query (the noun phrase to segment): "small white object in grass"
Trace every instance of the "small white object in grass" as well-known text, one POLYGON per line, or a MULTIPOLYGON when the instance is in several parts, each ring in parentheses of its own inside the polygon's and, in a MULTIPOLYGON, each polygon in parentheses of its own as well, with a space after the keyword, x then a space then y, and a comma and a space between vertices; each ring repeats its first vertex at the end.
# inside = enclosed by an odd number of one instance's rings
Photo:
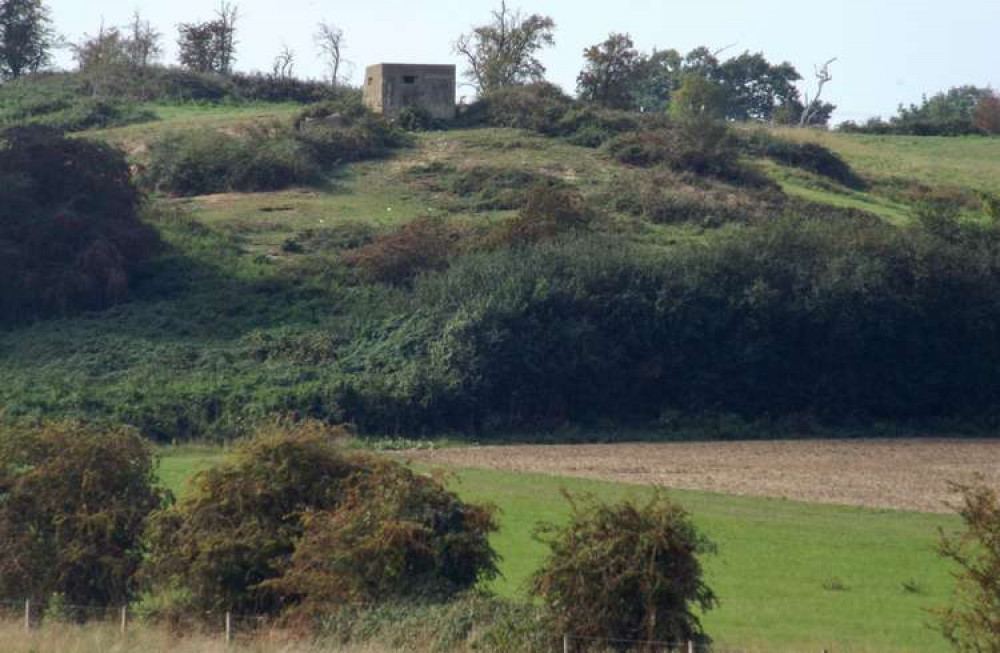
POLYGON ((387 207, 387 212, 392 212, 392 207, 387 207))

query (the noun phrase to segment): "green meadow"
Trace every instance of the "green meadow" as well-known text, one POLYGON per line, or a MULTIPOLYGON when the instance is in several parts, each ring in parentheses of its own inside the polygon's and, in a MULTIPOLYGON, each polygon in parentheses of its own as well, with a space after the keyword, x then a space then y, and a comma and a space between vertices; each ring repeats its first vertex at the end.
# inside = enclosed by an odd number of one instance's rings
MULTIPOLYGON (((948 651, 943 638, 929 627, 931 609, 948 601, 951 581, 947 568, 934 551, 938 530, 958 528, 957 518, 949 515, 866 509, 688 491, 672 491, 670 495, 688 509, 702 529, 718 546, 718 554, 705 560, 709 582, 720 597, 720 607, 704 616, 705 629, 723 647, 776 651, 948 651)), ((650 488, 581 479, 469 469, 454 470, 449 485, 465 500, 492 503, 498 508, 500 529, 492 541, 502 557, 501 576, 490 587, 502 596, 523 597, 528 580, 545 554, 545 547, 532 537, 539 522, 561 523, 570 512, 562 491, 613 501, 630 498, 642 499, 650 488)), ((162 449, 161 478, 176 494, 183 495, 187 477, 224 459, 220 448, 181 446, 162 449)))

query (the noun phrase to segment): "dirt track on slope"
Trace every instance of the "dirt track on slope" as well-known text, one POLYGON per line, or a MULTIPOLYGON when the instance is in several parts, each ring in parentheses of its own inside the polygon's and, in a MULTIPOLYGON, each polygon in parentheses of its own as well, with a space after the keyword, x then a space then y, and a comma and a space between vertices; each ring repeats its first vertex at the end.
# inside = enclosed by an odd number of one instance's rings
POLYGON ((656 484, 671 488, 774 497, 827 503, 945 513, 955 497, 949 490, 948 481, 967 482, 980 472, 991 486, 1000 488, 1000 440, 930 439, 895 439, 891 440, 821 440, 568 445, 487 446, 407 452, 409 459, 432 464, 583 477, 638 484, 656 484))

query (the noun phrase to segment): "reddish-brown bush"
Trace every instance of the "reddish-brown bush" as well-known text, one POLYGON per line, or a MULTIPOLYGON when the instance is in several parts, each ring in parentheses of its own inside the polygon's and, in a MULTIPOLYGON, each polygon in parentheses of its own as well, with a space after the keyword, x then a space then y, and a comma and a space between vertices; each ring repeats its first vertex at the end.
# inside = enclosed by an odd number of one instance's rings
POLYGON ((108 145, 64 137, 60 132, 43 126, 12 127, 0 133, 0 255, 3 261, 3 273, 0 277, 0 321, 17 321, 76 310, 101 308, 124 298, 136 266, 154 253, 159 242, 156 232, 137 217, 141 196, 133 185, 124 155, 108 145))
POLYGON ((441 219, 432 217, 422 217, 411 221, 392 231, 375 237, 372 242, 343 254, 342 259, 357 270, 361 277, 370 281, 393 284, 407 284, 420 273, 446 268, 449 258, 455 251, 460 238, 460 232, 441 219))
POLYGON ((570 232, 587 230, 594 218, 594 212, 579 192, 572 188, 554 187, 547 185, 535 185, 527 192, 524 206, 518 215, 508 219, 498 225, 490 236, 491 245, 509 245, 530 243, 570 232))
POLYGON ((981 98, 975 110, 974 118, 975 126, 987 134, 1000 135, 1000 97, 994 94, 990 94, 981 98))

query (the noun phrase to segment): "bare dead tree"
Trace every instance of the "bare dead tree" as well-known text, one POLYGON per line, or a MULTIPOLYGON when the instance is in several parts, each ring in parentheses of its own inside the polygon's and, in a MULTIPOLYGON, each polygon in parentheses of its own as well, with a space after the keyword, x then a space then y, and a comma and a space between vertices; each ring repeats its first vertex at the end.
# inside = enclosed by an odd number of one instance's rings
POLYGON ((293 77, 295 59, 296 57, 294 50, 290 49, 287 44, 283 44, 282 49, 273 61, 272 72, 273 77, 281 79, 288 79, 293 77))
POLYGON ((148 20, 144 20, 137 9, 126 28, 128 35, 127 49, 130 63, 137 67, 144 68, 155 62, 162 55, 161 33, 154 28, 148 20))
POLYGON ((733 42, 713 51, 712 54, 713 57, 717 57, 723 53, 735 47, 740 43, 737 42, 733 42))
POLYGON ((217 51, 217 59, 216 68, 218 72, 225 74, 231 73, 234 61, 237 42, 235 38, 237 21, 239 16, 238 5, 227 0, 222 0, 216 14, 216 24, 217 51))
POLYGON ((343 57, 343 53, 346 48, 343 30, 332 23, 323 21, 319 23, 314 38, 317 47, 328 68, 332 85, 337 86, 341 81, 342 69, 346 61, 343 57))
POLYGON ((809 125, 819 106, 820 99, 825 85, 834 79, 829 69, 831 65, 839 59, 835 57, 828 60, 821 66, 815 68, 815 75, 818 81, 818 85, 815 96, 810 100, 807 92, 804 97, 805 101, 803 110, 800 121, 800 126, 805 126, 809 125))

